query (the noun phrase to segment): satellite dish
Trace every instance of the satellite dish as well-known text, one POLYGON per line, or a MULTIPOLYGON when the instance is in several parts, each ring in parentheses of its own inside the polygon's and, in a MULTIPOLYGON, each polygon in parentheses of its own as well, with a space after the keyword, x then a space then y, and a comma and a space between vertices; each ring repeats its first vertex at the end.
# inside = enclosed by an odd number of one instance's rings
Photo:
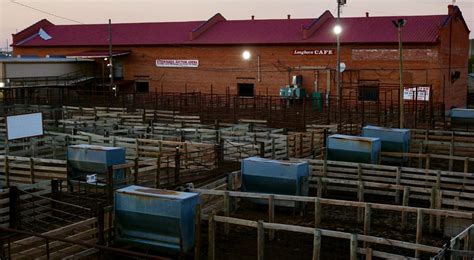
POLYGON ((341 73, 345 71, 346 67, 346 64, 344 62, 340 62, 339 69, 339 70, 341 73))

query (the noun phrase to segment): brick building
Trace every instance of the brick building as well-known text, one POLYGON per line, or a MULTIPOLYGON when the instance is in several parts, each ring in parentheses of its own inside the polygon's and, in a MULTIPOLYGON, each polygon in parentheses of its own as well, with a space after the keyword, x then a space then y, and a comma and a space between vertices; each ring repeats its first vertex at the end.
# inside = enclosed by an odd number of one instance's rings
MULTIPOLYGON (((280 87, 290 84, 293 75, 303 75, 302 86, 308 94, 316 91, 335 94, 336 40, 333 29, 337 19, 328 10, 316 19, 294 19, 289 16, 285 19, 267 20, 252 19, 246 20, 227 20, 220 14, 216 14, 207 21, 111 24, 114 75, 121 91, 134 89, 138 91, 178 91, 250 95, 278 95, 280 87), (248 51, 251 57, 247 60, 242 58, 243 51, 248 51)), ((430 98, 435 102, 444 102, 446 108, 453 106, 462 107, 466 105, 467 87, 467 70, 469 46, 469 30, 458 6, 449 5, 447 14, 441 15, 394 17, 372 17, 367 13, 366 17, 341 18, 341 61, 347 65, 343 75, 344 95, 359 95, 363 91, 378 91, 377 97, 396 90, 399 79, 398 36, 392 20, 407 19, 402 38, 404 46, 404 83, 412 89, 418 86, 431 86, 430 98)), ((104 60, 108 55, 108 44, 109 26, 105 24, 83 25, 55 25, 46 20, 41 20, 13 36, 14 55, 60 56, 95 59, 97 74, 105 74, 104 60)))

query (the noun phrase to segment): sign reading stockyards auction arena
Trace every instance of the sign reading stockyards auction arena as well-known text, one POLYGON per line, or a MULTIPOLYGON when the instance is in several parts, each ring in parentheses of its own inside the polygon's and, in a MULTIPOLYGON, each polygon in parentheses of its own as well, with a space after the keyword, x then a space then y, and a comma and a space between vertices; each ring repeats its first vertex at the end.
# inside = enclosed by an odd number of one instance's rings
POLYGON ((166 67, 191 68, 195 68, 199 66, 199 61, 197 60, 185 60, 165 59, 157 59, 156 62, 156 66, 159 67, 166 67))
POLYGON ((322 49, 316 49, 312 50, 295 50, 293 51, 293 55, 332 55, 334 54, 334 50, 322 49))

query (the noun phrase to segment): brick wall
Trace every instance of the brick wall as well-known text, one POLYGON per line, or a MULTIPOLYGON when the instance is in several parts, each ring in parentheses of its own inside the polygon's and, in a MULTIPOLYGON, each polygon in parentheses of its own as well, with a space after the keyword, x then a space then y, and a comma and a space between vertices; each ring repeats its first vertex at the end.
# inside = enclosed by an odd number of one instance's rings
MULTIPOLYGON (((124 76, 126 80, 145 80, 150 82, 150 89, 157 91, 195 91, 224 94, 227 90, 232 94, 237 94, 237 83, 255 83, 255 94, 263 94, 278 95, 280 87, 289 84, 292 75, 303 74, 303 86, 309 93, 317 89, 324 92, 328 89, 328 75, 331 92, 336 94, 334 72, 336 61, 335 44, 322 46, 284 46, 280 45, 270 46, 151 46, 115 47, 120 50, 127 49, 131 50, 131 54, 117 60, 123 62, 124 76), (199 59, 199 68, 159 68, 155 66, 155 59, 199 59), (315 50, 333 50, 333 55, 293 55, 294 50, 315 50), (252 57, 248 60, 244 60, 241 53, 245 50, 251 51, 252 57), (257 62, 258 55, 260 60, 260 67, 257 62), (260 79, 257 73, 260 69, 260 79)), ((439 45, 404 45, 405 72, 403 77, 406 84, 432 84, 434 101, 442 102, 444 81, 446 107, 454 106, 461 107, 466 103, 467 84, 466 79, 467 71, 468 35, 461 21, 455 20, 453 24, 452 39, 452 67, 461 70, 461 78, 452 85, 449 80, 447 68, 449 53, 448 43, 449 35, 449 26, 442 28, 439 45)), ((341 60, 347 64, 347 72, 343 73, 344 87, 348 88, 352 79, 353 86, 357 86, 357 80, 377 81, 382 84, 392 84, 395 89, 399 81, 398 44, 386 45, 342 45, 341 60)), ((101 48, 82 47, 72 48, 28 48, 14 47, 14 54, 61 55, 101 48)))

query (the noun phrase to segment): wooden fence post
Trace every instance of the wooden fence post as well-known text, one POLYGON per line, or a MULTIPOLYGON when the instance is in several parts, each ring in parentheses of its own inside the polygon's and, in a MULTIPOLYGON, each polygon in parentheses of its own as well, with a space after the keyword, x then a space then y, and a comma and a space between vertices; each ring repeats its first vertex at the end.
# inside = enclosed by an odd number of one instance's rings
POLYGON ((321 231, 317 229, 315 229, 314 232, 313 250, 313 253, 312 260, 319 260, 320 258, 321 240, 321 231))
MULTIPOLYGON (((274 223, 275 221, 275 214, 274 199, 274 195, 270 195, 268 201, 269 209, 268 207, 269 221, 267 222, 271 223, 274 223)), ((275 234, 275 230, 271 229, 269 231, 269 239, 271 242, 274 238, 275 234)))
POLYGON ((469 171, 469 157, 466 157, 464 160, 464 173, 468 173, 469 171))
POLYGON ((357 260, 357 251, 358 243, 357 234, 351 234, 350 243, 350 260, 357 260))
POLYGON ((135 157, 134 162, 134 172, 133 181, 134 185, 137 185, 138 183, 138 177, 139 163, 138 165, 139 161, 139 158, 137 157, 135 157))
POLYGON ((400 190, 398 186, 400 186, 401 176, 401 171, 400 167, 397 167, 396 170, 396 183, 397 187, 395 193, 395 203, 398 204, 400 203, 400 190))
MULTIPOLYGON (((370 235, 371 223, 371 204, 367 203, 365 204, 364 215, 364 235, 370 235)), ((364 242, 364 248, 368 249, 370 245, 368 242, 364 242)))
POLYGON ((276 158, 275 143, 275 139, 273 136, 271 139, 271 154, 272 154, 271 158, 274 159, 276 158))
POLYGON ((372 260, 373 256, 373 252, 372 248, 366 248, 365 251, 366 249, 366 253, 365 260, 372 260))
POLYGON ((371 204, 367 203, 365 204, 364 219, 364 235, 370 235, 371 223, 371 204))
POLYGON ((5 179, 5 183, 6 187, 10 187, 10 171, 9 162, 9 158, 6 154, 5 159, 4 165, 5 179))
POLYGON ((320 226, 321 220, 321 207, 320 198, 316 197, 318 198, 315 198, 315 228, 318 228, 320 226))
POLYGON ((35 182, 34 164, 34 159, 32 158, 31 157, 29 161, 30 175, 30 180, 31 184, 34 184, 35 182))
POLYGON ((426 155, 425 168, 426 170, 430 170, 431 164, 431 155, 429 154, 426 155))
POLYGON ((212 214, 209 214, 208 225, 208 260, 215 260, 215 228, 214 213, 210 213, 212 214))
MULTIPOLYGON (((230 215, 230 200, 229 191, 225 191, 224 194, 224 213, 225 217, 229 217, 230 215)), ((227 223, 224 223, 224 232, 227 236, 228 235, 230 230, 229 223, 225 222, 227 223)))
MULTIPOLYGON (((442 207, 442 192, 438 187, 436 192, 437 196, 436 202, 437 201, 436 207, 437 209, 441 209, 442 207)), ((436 217, 436 228, 439 232, 441 229, 441 217, 442 216, 438 215, 436 217)))
POLYGON ((60 204, 55 201, 61 200, 60 199, 60 184, 58 179, 55 179, 51 180, 51 196, 52 200, 51 203, 51 207, 53 210, 52 215, 53 213, 53 216, 57 217, 61 215, 59 212, 55 211, 55 209, 59 209, 60 208, 59 206, 60 204))
MULTIPOLYGON (((404 189, 402 203, 403 206, 408 206, 409 200, 409 196, 410 188, 408 187, 404 187, 404 189)), ((402 211, 401 220, 401 230, 404 231, 406 227, 406 220, 407 216, 405 211, 402 211)))
MULTIPOLYGON (((364 200, 364 187, 362 182, 359 182, 358 189, 358 196, 359 202, 363 202, 364 200)), ((364 217, 363 213, 362 208, 358 208, 358 222, 360 223, 362 222, 364 217)))
POLYGON ((155 174, 155 188, 159 188, 160 186, 160 178, 161 162, 161 154, 158 154, 157 163, 157 168, 155 174))
POLYGON ((322 177, 317 177, 317 197, 322 197, 323 193, 324 186, 322 177))
MULTIPOLYGON (((423 214, 422 209, 417 209, 417 216, 416 235, 416 242, 417 244, 421 244, 422 237, 423 223, 423 214)), ((419 258, 420 254, 420 250, 416 250, 415 255, 416 258, 419 258)))
MULTIPOLYGON (((437 207, 437 196, 436 191, 438 190, 434 187, 433 186, 431 190, 430 203, 430 208, 432 209, 436 209, 437 207)), ((434 232, 435 216, 434 217, 431 213, 429 216, 429 232, 432 233, 434 232)))
POLYGON ((261 158, 265 158, 265 142, 260 142, 259 149, 260 147, 260 156, 261 158))
POLYGON ((257 253, 258 257, 256 258, 259 260, 263 260, 264 258, 265 239, 264 232, 263 221, 259 220, 257 224, 257 249, 258 247, 257 253))
POLYGON ((179 183, 180 177, 180 155, 179 146, 176 147, 175 162, 175 167, 174 171, 175 175, 174 177, 175 179, 175 184, 179 183))
POLYGON ((195 260, 199 260, 200 258, 201 237, 201 204, 197 204, 196 206, 195 219, 195 239, 194 254, 194 258, 195 260))
POLYGON ((449 171, 453 171, 453 161, 452 157, 454 156, 454 132, 452 132, 450 147, 449 153, 450 157, 449 162, 449 171))

